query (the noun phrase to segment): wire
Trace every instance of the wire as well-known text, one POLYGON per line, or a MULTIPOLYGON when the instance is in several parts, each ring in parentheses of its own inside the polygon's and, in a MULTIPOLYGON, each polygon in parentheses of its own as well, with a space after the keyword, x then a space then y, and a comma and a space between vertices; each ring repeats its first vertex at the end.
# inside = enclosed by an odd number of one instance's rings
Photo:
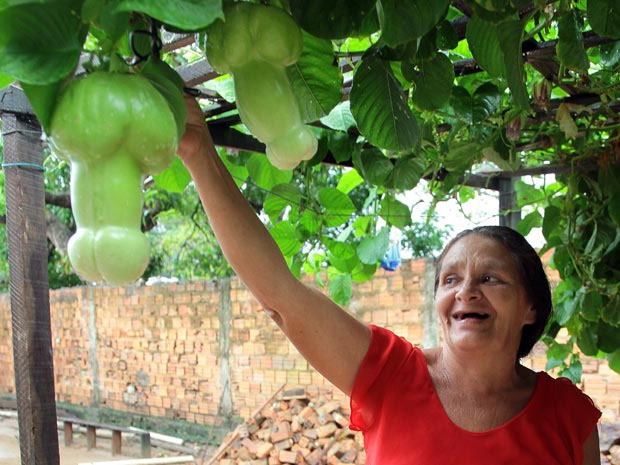
POLYGON ((45 171, 45 167, 41 165, 32 163, 22 162, 19 162, 15 163, 2 163, 2 168, 12 167, 27 168, 33 169, 44 172, 45 171))

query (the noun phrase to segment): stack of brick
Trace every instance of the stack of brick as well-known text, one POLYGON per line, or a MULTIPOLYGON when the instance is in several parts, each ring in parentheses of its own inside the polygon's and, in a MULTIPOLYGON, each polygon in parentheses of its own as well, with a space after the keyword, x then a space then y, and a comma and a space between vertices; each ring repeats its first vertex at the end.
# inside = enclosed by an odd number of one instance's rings
POLYGON ((318 465, 365 464, 362 434, 353 432, 348 428, 349 420, 347 411, 338 400, 333 400, 324 395, 313 396, 305 389, 286 392, 278 399, 268 405, 224 439, 223 446, 209 463, 224 465, 281 465, 285 464, 306 465, 318 465))

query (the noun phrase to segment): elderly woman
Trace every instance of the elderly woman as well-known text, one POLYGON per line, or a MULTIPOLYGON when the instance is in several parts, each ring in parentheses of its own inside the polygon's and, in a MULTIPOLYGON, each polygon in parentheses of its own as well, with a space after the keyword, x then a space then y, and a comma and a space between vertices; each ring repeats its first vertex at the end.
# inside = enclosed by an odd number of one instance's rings
POLYGON ((555 380, 544 373, 536 373, 520 364, 519 359, 527 354, 542 333, 552 308, 548 282, 537 254, 521 235, 505 227, 483 227, 463 232, 448 244, 437 262, 435 284, 436 309, 443 329, 443 347, 423 351, 384 328, 362 324, 317 290, 305 286, 291 274, 276 244, 248 205, 218 157, 197 103, 188 97, 188 124, 178 152, 191 174, 214 231, 230 264, 284 333, 313 367, 351 398, 351 427, 364 433, 368 465, 443 464, 595 465, 600 463, 596 424, 600 414, 589 399, 566 379, 555 380))

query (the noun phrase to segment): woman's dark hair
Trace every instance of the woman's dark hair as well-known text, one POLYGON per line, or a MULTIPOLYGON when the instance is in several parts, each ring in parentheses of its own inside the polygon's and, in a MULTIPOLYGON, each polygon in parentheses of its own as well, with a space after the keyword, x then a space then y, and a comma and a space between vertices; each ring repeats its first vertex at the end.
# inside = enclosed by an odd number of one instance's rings
POLYGON ((536 322, 524 326, 522 332, 521 339, 517 354, 518 358, 526 356, 531 350, 534 345, 541 337, 552 311, 552 301, 549 283, 541 261, 537 253, 520 233, 508 227, 500 226, 482 226, 462 231, 447 244, 435 263, 435 273, 434 292, 437 292, 443 259, 450 248, 462 238, 471 234, 477 234, 494 239, 503 245, 511 254, 515 260, 520 274, 520 279, 529 300, 536 312, 536 322))

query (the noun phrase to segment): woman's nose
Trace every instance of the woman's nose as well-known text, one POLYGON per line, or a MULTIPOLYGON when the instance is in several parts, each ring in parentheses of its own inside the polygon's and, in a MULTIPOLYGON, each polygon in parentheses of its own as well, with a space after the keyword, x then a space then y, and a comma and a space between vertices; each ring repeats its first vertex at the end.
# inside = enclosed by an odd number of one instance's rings
POLYGON ((476 300, 481 298, 481 293, 479 288, 476 282, 472 279, 466 279, 461 282, 461 285, 457 291, 456 296, 457 300, 468 301, 476 300))

